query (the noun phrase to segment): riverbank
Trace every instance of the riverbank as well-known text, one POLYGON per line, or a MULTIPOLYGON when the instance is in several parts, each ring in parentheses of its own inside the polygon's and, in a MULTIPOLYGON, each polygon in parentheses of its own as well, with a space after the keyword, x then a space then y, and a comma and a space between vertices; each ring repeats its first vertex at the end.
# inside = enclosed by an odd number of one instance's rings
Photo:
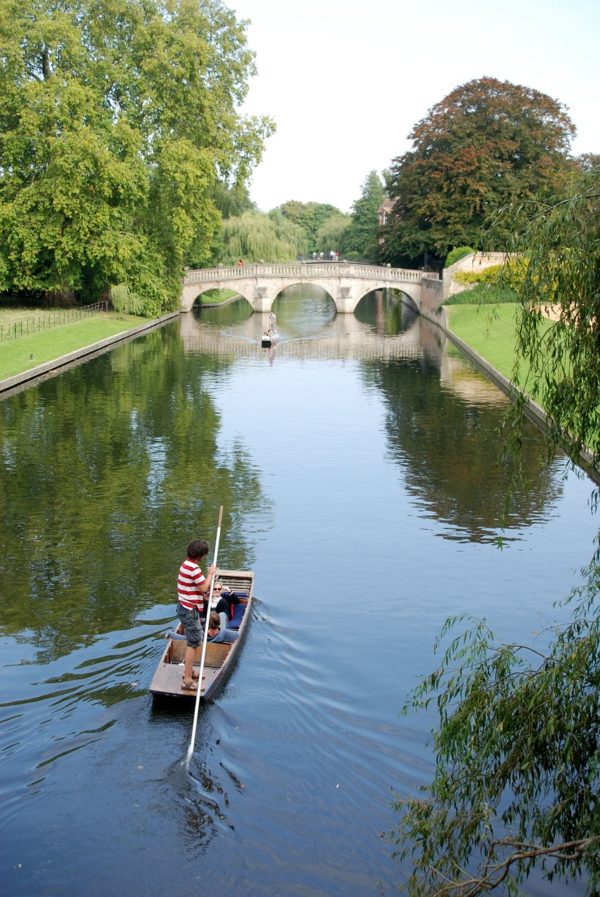
POLYGON ((180 312, 174 312, 156 319, 148 320, 125 314, 105 312, 90 319, 64 325, 55 326, 43 331, 4 341, 0 344, 0 393, 5 394, 42 376, 58 371, 66 366, 108 350, 116 343, 133 338, 178 316, 180 312))
MULTIPOLYGON (((461 305, 440 308, 438 320, 431 318, 463 353, 504 392, 513 400, 518 393, 512 379, 516 359, 516 335, 515 306, 504 304, 486 307, 461 305)), ((525 396, 524 411, 529 418, 544 431, 549 427, 548 417, 542 405, 527 396, 526 383, 529 368, 526 360, 519 359, 519 374, 525 396)), ((600 483, 598 472, 593 466, 591 453, 583 450, 578 462, 594 482, 600 483)), ((551 327, 553 318, 546 312, 547 321, 542 326, 551 327)))

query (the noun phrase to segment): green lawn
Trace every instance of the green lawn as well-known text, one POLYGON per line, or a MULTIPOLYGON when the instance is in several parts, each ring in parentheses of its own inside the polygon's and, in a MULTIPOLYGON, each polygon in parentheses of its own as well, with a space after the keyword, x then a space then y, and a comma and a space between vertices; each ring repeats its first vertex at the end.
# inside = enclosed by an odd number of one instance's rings
POLYGON ((114 335, 139 326, 144 323, 144 319, 134 316, 110 312, 102 312, 95 316, 69 324, 53 326, 39 332, 0 342, 0 380, 22 373, 36 366, 55 359, 114 335))
MULTIPOLYGON (((448 308, 448 318, 450 330, 466 343, 508 379, 512 381, 514 373, 516 330, 516 314, 518 306, 514 304, 486 305, 459 305, 448 308)), ((519 382, 525 393, 529 392, 525 381, 529 370, 527 361, 521 360, 519 366, 519 382)), ((548 328, 552 326, 552 321, 544 319, 542 326, 548 328)), ((543 404, 543 399, 537 396, 535 400, 543 404)))
POLYGON ((515 359, 514 345, 515 341, 515 317, 517 308, 517 304, 503 304, 499 305, 458 305, 448 308, 449 324, 451 330, 510 380, 515 359))
POLYGON ((210 290, 203 293, 199 301, 200 304, 220 304, 226 302, 232 298, 240 295, 237 291, 226 289, 213 289, 215 290, 210 290))

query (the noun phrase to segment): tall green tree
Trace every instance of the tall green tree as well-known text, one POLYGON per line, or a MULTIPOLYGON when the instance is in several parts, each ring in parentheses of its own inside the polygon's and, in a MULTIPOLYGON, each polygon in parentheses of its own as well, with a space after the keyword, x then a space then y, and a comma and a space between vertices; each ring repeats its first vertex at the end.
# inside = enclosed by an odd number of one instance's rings
POLYGON ((317 232, 316 239, 316 251, 328 254, 332 251, 339 252, 343 251, 345 244, 345 237, 351 222, 351 216, 340 212, 329 217, 321 224, 317 232))
POLYGON ((291 200, 282 204, 276 211, 280 211, 284 217, 301 227, 305 233, 307 242, 307 251, 311 253, 318 250, 318 232, 328 218, 341 215, 341 211, 332 205, 313 202, 304 203, 296 200, 291 200))
POLYGON ((245 24, 217 0, 70 0, 58 5, 47 0, 4 0, 0 8, 0 40, 4 51, 0 74, 0 291, 66 291, 91 295, 122 281, 143 297, 148 314, 174 306, 182 266, 189 256, 197 262, 207 258, 219 217, 213 200, 216 183, 243 184, 260 153, 271 123, 264 120, 242 118, 238 111, 254 69, 253 56, 246 45, 245 24))
MULTIPOLYGON (((510 896, 519 893, 519 885, 534 868, 546 879, 583 879, 588 895, 597 895, 600 878, 600 549, 584 572, 583 585, 570 596, 571 618, 565 625, 555 626, 545 653, 522 644, 500 644, 482 621, 456 637, 445 652, 439 667, 415 690, 411 704, 420 708, 435 702, 440 716, 434 735, 436 763, 433 781, 416 797, 398 803, 402 818, 395 838, 399 853, 413 862, 408 894, 453 897, 475 897, 497 887, 510 896)), ((510 219, 522 225, 511 248, 527 250, 527 272, 521 288, 518 345, 520 358, 528 360, 527 389, 542 397, 551 422, 547 435, 549 449, 564 448, 575 462, 583 451, 596 481, 600 481, 600 169, 594 167, 576 179, 569 192, 552 202, 531 204, 511 209, 510 219), (554 304, 559 317, 545 336, 541 324, 541 302, 554 304)), ((519 449, 518 417, 523 403, 517 403, 511 429, 518 436, 512 447, 519 449)), ((525 386, 518 366, 513 377, 525 386)), ((448 621, 444 637, 458 622, 448 621)))
POLYGON ((369 173, 362 186, 360 198, 353 203, 352 216, 350 226, 344 236, 344 252, 372 261, 376 260, 378 254, 379 236, 379 225, 378 210, 385 197, 384 187, 378 172, 374 170, 369 173))
POLYGON ((442 261, 453 246, 472 245, 487 249, 504 249, 511 231, 497 232, 486 241, 483 235, 485 222, 493 211, 510 203, 546 197, 562 188, 575 163, 569 158, 570 142, 576 130, 562 103, 534 89, 486 77, 459 86, 432 108, 424 119, 416 124, 409 136, 413 143, 410 151, 392 161, 389 191, 395 203, 385 234, 385 260, 398 264, 419 260, 427 253, 442 261))

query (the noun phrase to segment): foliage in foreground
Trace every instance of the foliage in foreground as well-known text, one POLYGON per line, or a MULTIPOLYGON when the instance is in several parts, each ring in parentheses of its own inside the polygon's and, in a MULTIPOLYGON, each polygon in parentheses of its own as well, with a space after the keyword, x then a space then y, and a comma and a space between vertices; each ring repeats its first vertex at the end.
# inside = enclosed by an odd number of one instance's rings
MULTIPOLYGON (((521 645, 499 645, 483 622, 454 639, 438 667, 415 691, 408 706, 423 708, 435 702, 440 718, 434 737, 436 764, 433 782, 416 798, 399 801, 400 823, 394 837, 398 855, 412 861, 409 895, 475 897, 501 886, 502 893, 515 894, 534 867, 547 879, 584 879, 589 896, 597 893, 600 880, 600 616, 599 612, 600 568, 598 551, 585 573, 585 585, 570 597, 571 621, 550 634, 548 648, 540 651, 521 645)), ((600 215, 600 169, 589 169, 574 183, 570 192, 551 203, 511 210, 510 217, 521 225, 513 250, 531 249, 521 290, 517 349, 520 360, 513 376, 530 393, 541 395, 550 418, 548 449, 564 448, 575 462, 585 449, 589 465, 600 482, 600 215), (550 324, 541 311, 542 302, 559 307, 559 320, 550 324)), ((523 401, 518 401, 511 421, 512 448, 519 450, 523 401)), ((442 634, 443 638, 458 621, 450 619, 442 634)))
MULTIPOLYGON (((441 723, 435 736, 436 772, 427 796, 397 805, 404 811, 403 830, 395 839, 401 856, 412 855, 415 871, 409 883, 410 894, 477 895, 503 883, 508 893, 517 893, 516 885, 537 864, 548 878, 589 876, 590 894, 600 877, 600 806, 597 800, 600 784, 600 624, 597 603, 600 567, 592 568, 585 594, 579 596, 570 624, 557 632, 547 657, 520 644, 498 645, 483 622, 452 641, 439 668, 422 683, 413 696, 413 707, 424 707, 436 699, 441 723), (403 846, 408 833, 410 846, 403 846)), ((457 620, 448 621, 442 637, 457 620)))
POLYGON ((596 474, 600 477, 600 167, 583 174, 571 194, 554 203, 523 207, 517 213, 526 219, 523 235, 514 241, 514 250, 528 249, 528 261, 520 292, 520 316, 517 337, 517 357, 529 360, 525 381, 517 363, 513 378, 514 382, 526 388, 534 398, 542 394, 551 425, 550 445, 562 447, 575 463, 584 452, 596 474), (543 307, 552 304, 559 313, 554 324, 548 331, 543 324, 543 307))

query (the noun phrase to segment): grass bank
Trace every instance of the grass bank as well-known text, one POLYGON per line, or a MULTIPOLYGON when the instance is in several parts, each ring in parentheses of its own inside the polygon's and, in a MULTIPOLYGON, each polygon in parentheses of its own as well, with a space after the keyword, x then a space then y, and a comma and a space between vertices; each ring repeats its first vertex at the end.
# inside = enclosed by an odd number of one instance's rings
MULTIPOLYGON (((497 305, 455 305, 447 308, 449 325, 452 331, 508 379, 512 379, 516 357, 515 347, 516 343, 516 316, 518 305, 505 303, 497 305)), ((528 373, 528 363, 522 359, 519 365, 520 379, 523 384, 528 373)), ((542 326, 548 328, 552 326, 551 320, 543 320, 542 326)))
POLYGON ((20 374, 38 365, 43 364, 107 338, 134 328, 144 323, 142 318, 115 312, 103 312, 84 320, 62 325, 57 325, 41 331, 0 342, 0 380, 20 374))
POLYGON ((510 379, 512 374, 516 357, 515 348, 516 304, 486 305, 485 306, 461 304, 452 306, 447 309, 450 329, 505 376, 510 379))
POLYGON ((223 289, 216 289, 214 290, 210 290, 203 293, 199 301, 200 305, 215 305, 224 303, 240 295, 239 293, 233 290, 223 289))

